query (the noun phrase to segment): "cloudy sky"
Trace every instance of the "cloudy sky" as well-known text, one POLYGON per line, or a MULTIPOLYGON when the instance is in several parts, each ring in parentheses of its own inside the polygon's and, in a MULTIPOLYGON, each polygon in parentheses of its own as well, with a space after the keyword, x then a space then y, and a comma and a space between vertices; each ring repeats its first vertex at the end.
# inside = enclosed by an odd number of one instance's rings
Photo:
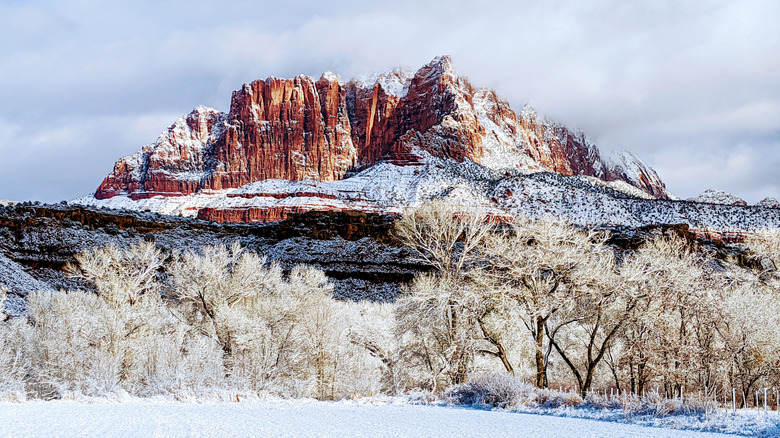
POLYGON ((673 194, 686 199, 710 187, 727 190, 753 203, 766 196, 780 197, 780 2, 774 1, 587 1, 386 1, 374 3, 362 0, 293 1, 39 1, 3 0, 0 4, 0 199, 60 201, 93 192, 118 158, 154 141, 162 130, 200 103, 227 111, 231 91, 252 80, 272 75, 282 77, 335 71, 345 79, 398 66, 420 67, 439 54, 451 54, 456 70, 475 85, 495 88, 517 111, 527 102, 549 117, 585 130, 602 149, 629 149, 656 169, 673 194))

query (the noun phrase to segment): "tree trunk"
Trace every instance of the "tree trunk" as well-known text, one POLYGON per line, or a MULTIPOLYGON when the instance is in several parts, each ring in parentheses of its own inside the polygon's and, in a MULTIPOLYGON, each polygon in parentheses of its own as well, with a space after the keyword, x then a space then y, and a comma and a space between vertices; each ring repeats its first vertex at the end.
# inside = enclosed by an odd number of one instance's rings
POLYGON ((537 371, 536 376, 536 386, 539 388, 544 388, 546 384, 546 370, 544 362, 543 346, 544 338, 544 326, 545 320, 537 315, 535 322, 536 350, 535 358, 537 371))
POLYGON ((507 371, 514 376, 514 370, 512 366, 507 357, 506 352, 501 343, 496 336, 491 335, 487 330, 482 320, 478 319, 478 323, 486 340, 492 344, 498 349, 497 353, 486 351, 486 353, 493 355, 499 358, 507 371))

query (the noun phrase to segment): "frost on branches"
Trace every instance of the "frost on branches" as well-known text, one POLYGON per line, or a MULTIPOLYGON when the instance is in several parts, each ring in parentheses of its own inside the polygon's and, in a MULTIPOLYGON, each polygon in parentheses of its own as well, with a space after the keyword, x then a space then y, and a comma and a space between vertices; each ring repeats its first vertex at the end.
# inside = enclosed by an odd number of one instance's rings
MULTIPOLYGON (((510 219, 491 210, 436 201, 406 210, 396 223, 393 233, 429 270, 417 276, 394 303, 338 301, 324 272, 303 265, 285 269, 240 244, 169 253, 143 240, 124 248, 112 244, 80 253, 68 273, 93 285, 95 293, 80 291, 40 291, 28 295, 28 317, 5 317, 0 324, 0 392, 4 398, 59 398, 74 394, 99 396, 122 391, 138 396, 202 397, 211 394, 270 394, 331 400, 366 396, 423 394, 457 403, 503 406, 600 406, 661 416, 711 410, 714 405, 748 407, 764 403, 763 388, 780 387, 780 280, 776 268, 780 260, 780 234, 775 230, 756 233, 746 242, 741 259, 721 257, 670 230, 629 248, 612 245, 608 234, 549 219, 510 219), (625 398, 619 404, 605 390, 625 398)), ((777 394, 767 390, 767 407, 777 406, 777 394)))

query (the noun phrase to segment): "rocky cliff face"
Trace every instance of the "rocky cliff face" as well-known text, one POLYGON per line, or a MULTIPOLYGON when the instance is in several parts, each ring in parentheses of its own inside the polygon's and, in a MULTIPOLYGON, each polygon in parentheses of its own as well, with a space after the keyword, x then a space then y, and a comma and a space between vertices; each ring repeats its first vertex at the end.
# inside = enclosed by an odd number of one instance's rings
MULTIPOLYGON (((326 73, 318 80, 305 76, 289 79, 270 78, 247 84, 233 94, 229 114, 201 106, 177 121, 152 144, 133 155, 119 160, 93 196, 98 200, 121 196, 136 200, 159 196, 177 197, 238 188, 254 182, 272 179, 295 181, 338 181, 353 173, 383 161, 404 166, 421 166, 424 155, 461 162, 469 160, 493 169, 519 169, 526 172, 550 171, 566 175, 590 176, 605 181, 623 182, 653 197, 665 198, 669 195, 656 173, 630 154, 611 161, 602 158, 598 149, 583 134, 547 120, 527 107, 518 115, 491 90, 474 88, 466 79, 454 73, 449 57, 439 57, 416 72, 394 70, 369 79, 342 83, 334 74, 326 73)), ((239 220, 273 220, 281 215, 267 212, 232 218, 239 220)))

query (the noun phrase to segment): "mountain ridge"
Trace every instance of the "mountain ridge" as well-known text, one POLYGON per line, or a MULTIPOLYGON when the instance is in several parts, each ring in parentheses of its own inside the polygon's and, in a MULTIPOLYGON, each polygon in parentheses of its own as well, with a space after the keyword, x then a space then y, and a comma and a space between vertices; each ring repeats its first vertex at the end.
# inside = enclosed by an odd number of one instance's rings
MULTIPOLYGON (((572 131, 561 124, 549 121, 527 106, 518 114, 492 90, 475 87, 453 71, 450 57, 437 58, 417 71, 396 69, 370 77, 343 82, 335 74, 326 72, 317 80, 307 76, 285 79, 271 77, 244 85, 232 94, 230 111, 226 113, 202 106, 176 121, 156 141, 135 154, 119 159, 90 202, 126 197, 133 201, 152 198, 203 197, 177 213, 197 216, 214 197, 230 197, 230 191, 261 181, 275 180, 329 182, 341 181, 381 163, 422 168, 433 158, 459 163, 468 160, 495 170, 520 170, 527 173, 546 171, 595 178, 642 197, 670 198, 665 186, 655 172, 631 154, 620 156, 618 161, 606 159, 581 131, 572 131)), ((279 220, 280 214, 265 214, 249 220, 279 220)), ((222 220, 244 220, 248 218, 223 217, 222 220)))

